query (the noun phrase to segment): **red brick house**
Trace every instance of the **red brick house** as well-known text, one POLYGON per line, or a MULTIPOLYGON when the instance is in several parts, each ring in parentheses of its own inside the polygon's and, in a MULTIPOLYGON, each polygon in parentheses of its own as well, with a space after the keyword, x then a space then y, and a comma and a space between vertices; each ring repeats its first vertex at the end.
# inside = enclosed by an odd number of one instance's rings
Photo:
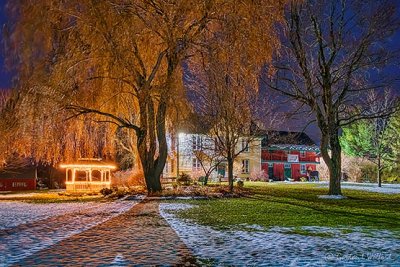
POLYGON ((261 151, 261 167, 268 175, 270 179, 277 180, 290 180, 299 181, 301 177, 309 178, 312 171, 316 171, 316 167, 319 162, 319 148, 308 135, 303 132, 269 131, 263 135, 261 151))

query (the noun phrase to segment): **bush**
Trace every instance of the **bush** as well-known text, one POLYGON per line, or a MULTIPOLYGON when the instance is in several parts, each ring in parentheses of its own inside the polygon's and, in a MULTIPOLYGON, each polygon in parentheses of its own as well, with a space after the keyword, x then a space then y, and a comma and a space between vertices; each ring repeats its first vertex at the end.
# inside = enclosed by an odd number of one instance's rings
POLYGON ((100 190, 100 192, 103 196, 107 196, 112 194, 113 192, 113 190, 109 188, 104 188, 100 190))
POLYGON ((128 188, 132 187, 141 186, 145 187, 144 173, 140 170, 133 170, 129 169, 129 170, 115 172, 113 176, 112 183, 115 186, 124 187, 128 187, 128 188))
POLYGON ((191 181, 191 178, 189 174, 183 173, 177 178, 177 180, 178 184, 189 185, 190 185, 191 181))
POLYGON ((110 195, 108 196, 115 198, 121 198, 125 196, 128 192, 123 188, 122 189, 118 188, 116 188, 116 187, 112 189, 113 193, 110 195))
POLYGON ((256 171, 252 171, 250 174, 249 180, 252 181, 263 181, 267 182, 269 181, 269 177, 267 172, 264 170, 258 170, 256 171))
POLYGON ((237 182, 237 186, 240 188, 242 188, 244 186, 244 182, 242 180, 238 180, 237 182))
POLYGON ((303 182, 307 182, 308 180, 308 178, 306 177, 300 177, 300 181, 303 182))

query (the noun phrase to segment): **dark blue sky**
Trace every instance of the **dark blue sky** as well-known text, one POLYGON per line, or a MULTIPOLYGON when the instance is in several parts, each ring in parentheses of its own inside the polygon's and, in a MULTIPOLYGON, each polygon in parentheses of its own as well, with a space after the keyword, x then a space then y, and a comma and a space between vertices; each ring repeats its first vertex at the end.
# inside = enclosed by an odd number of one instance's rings
MULTIPOLYGON (((11 81, 12 75, 8 72, 7 71, 4 65, 4 54, 5 52, 2 44, 1 48, 0 61, 0 89, 3 88, 8 88, 12 87, 12 83, 11 81)), ((2 30, 3 26, 7 19, 5 13, 5 5, 7 1, 8 0, 0 0, 0 26, 1 26, 0 30, 2 30)), ((391 46, 395 47, 399 49, 400 49, 400 30, 398 30, 396 34, 393 37, 391 44, 391 46)), ((400 61, 399 64, 397 68, 393 68, 391 71, 395 77, 400 78, 400 61)), ((397 11, 397 14, 400 18, 400 0, 397 1, 399 7, 397 11)), ((400 88, 394 88, 396 91, 400 93, 400 88)), ((2 35, 1 33, 0 38, 1 39, 3 39, 2 35)))
MULTIPOLYGON (((11 86, 11 75, 5 70, 4 63, 4 53, 3 44, 1 44, 1 48, 0 65, 0 89, 3 88, 10 88, 11 86)), ((5 11, 4 9, 6 0, 0 0, 0 19, 1 31, 3 28, 3 24, 6 22, 5 11)), ((1 33, 0 40, 2 40, 3 39, 3 35, 1 33)))

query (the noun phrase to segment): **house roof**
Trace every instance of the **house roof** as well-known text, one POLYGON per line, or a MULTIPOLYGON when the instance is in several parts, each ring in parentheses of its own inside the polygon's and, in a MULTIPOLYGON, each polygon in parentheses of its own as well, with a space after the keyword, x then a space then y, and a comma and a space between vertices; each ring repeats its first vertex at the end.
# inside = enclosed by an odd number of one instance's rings
POLYGON ((277 131, 268 131, 266 136, 267 136, 269 145, 270 144, 283 144, 302 145, 311 146, 316 145, 315 143, 306 133, 302 132, 277 131))
POLYGON ((264 137, 263 143, 263 147, 267 147, 273 150, 291 150, 312 151, 319 152, 319 147, 315 143, 306 133, 302 132, 278 131, 264 131, 259 135, 264 137))

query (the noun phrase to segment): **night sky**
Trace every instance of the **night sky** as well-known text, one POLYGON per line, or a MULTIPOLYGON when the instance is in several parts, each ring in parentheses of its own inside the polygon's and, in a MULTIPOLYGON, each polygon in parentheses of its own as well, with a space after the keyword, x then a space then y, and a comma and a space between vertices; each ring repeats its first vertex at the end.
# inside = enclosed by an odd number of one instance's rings
MULTIPOLYGON (((6 69, 4 65, 4 54, 5 52, 3 48, 3 44, 1 45, 0 66, 0 89, 11 88, 12 86, 12 76, 6 69)), ((5 12, 5 4, 8 0, 0 0, 0 20, 1 30, 3 29, 3 25, 7 20, 5 12)), ((400 30, 398 30, 392 38, 390 46, 391 48, 400 49, 400 30)), ((386 71, 390 73, 400 81, 400 63, 400 61, 396 67, 386 71)), ((315 127, 311 127, 311 129, 307 129, 306 133, 307 132, 312 136, 314 140, 319 140, 317 130, 315 127)), ((289 130, 302 130, 302 123, 299 121, 298 123, 290 122, 291 126, 289 130)), ((400 82, 393 89, 400 95, 400 82)), ((400 0, 397 1, 398 7, 397 14, 400 18, 400 0)), ((0 38, 3 38, 1 33, 0 38)))
MULTIPOLYGON (((12 86, 11 77, 12 75, 8 72, 7 71, 4 65, 4 54, 5 52, 3 48, 4 47, 2 44, 1 48, 0 65, 0 89, 3 88, 9 88, 12 86)), ((6 21, 7 20, 5 12, 5 5, 7 1, 8 0, 0 0, 0 20, 1 30, 3 29, 3 25, 6 21)), ((400 30, 398 30, 398 32, 393 36, 391 46, 395 47, 400 49, 400 30)), ((393 74, 393 75, 398 77, 399 79, 400 77, 400 62, 398 68, 394 68, 390 70, 393 74)), ((400 0, 397 1, 399 7, 397 11, 397 14, 400 18, 400 0)), ((393 88, 399 93, 400 93, 400 88, 393 88)), ((1 34, 0 38, 2 38, 1 34)))
MULTIPOLYGON (((3 88, 10 88, 11 86, 11 75, 5 70, 4 63, 4 53, 3 44, 1 44, 1 48, 0 65, 0 89, 3 88)), ((3 25, 6 21, 5 11, 4 8, 6 1, 7 0, 0 0, 0 20, 1 30, 3 29, 3 25)), ((2 33, 0 37, 2 41, 2 33)))

